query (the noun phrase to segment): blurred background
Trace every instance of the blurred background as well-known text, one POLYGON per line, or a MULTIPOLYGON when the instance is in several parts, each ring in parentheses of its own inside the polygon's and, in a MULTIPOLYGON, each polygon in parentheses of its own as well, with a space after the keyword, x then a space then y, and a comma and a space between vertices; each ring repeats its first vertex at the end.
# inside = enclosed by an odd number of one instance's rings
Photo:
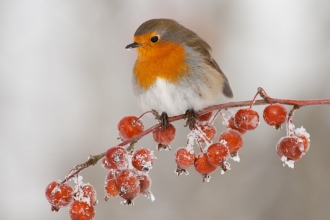
MULTIPOLYGON (((170 0, 162 1, 82 0, 78 1, 56 0, 0 0, 0 151, 1 155, 0 210, 0 219, 12 220, 21 219, 69 219, 68 208, 61 209, 58 213, 52 212, 44 194, 45 187, 53 180, 62 179, 74 165, 84 162, 90 154, 97 154, 118 143, 116 126, 121 117, 128 115, 139 115, 143 112, 137 107, 131 89, 131 75, 137 52, 124 50, 125 45, 132 43, 133 33, 141 23, 152 18, 172 18, 194 31, 209 43, 213 49, 212 54, 229 79, 234 92, 234 99, 230 101, 221 96, 220 102, 251 100, 260 85, 273 97, 291 99, 311 99, 330 98, 330 2, 326 0, 263 1, 259 0, 180 1, 170 0)), ((96 207, 96 219, 231 219, 235 220, 316 219, 330 219, 330 134, 330 106, 312 106, 302 108, 295 113, 294 122, 297 127, 304 126, 311 135, 311 147, 308 153, 296 163, 294 170, 283 166, 275 150, 276 143, 285 134, 285 130, 277 131, 262 121, 258 129, 244 135, 244 145, 240 153, 241 163, 230 161, 232 169, 222 176, 217 169, 209 183, 202 183, 202 177, 191 168, 188 176, 176 177, 173 156, 175 148, 185 145, 187 132, 182 121, 175 123, 178 133, 171 151, 155 152, 157 159, 150 175, 153 181, 152 191, 157 199, 153 203, 140 195, 135 201, 135 206, 127 207, 120 204, 121 198, 114 198, 105 203, 103 187, 106 171, 99 164, 82 172, 85 182, 89 182, 97 189, 99 203, 96 207)), ((152 137, 148 136, 139 142, 138 146, 156 150, 152 137)), ((147 116, 144 121, 147 128, 157 122, 147 116)), ((219 133, 225 129, 219 119, 215 122, 219 133)), ((254 107, 261 115, 264 106, 254 107)))

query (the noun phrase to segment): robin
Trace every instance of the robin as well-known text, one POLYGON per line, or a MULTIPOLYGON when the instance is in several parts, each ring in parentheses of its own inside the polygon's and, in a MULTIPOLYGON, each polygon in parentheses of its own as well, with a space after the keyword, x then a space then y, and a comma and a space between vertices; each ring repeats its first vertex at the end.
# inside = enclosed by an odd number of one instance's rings
POLYGON ((210 54, 211 47, 201 38, 197 34, 181 25, 176 21, 169 19, 152 19, 145 22, 139 26, 134 35, 134 42, 126 46, 125 49, 137 48, 138 56, 133 71, 132 83, 133 89, 137 102, 144 111, 151 111, 156 112, 163 128, 166 129, 169 124, 168 115, 172 116, 185 113, 185 118, 191 130, 194 126, 197 118, 195 110, 197 111, 217 103, 217 97, 221 91, 228 98, 233 98, 233 93, 227 78, 210 54))

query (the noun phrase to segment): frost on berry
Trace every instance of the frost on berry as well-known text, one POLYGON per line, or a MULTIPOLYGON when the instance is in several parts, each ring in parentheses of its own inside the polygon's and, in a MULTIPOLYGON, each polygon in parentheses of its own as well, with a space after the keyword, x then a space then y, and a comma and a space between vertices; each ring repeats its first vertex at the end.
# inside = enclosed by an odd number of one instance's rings
POLYGON ((64 183, 59 186, 61 182, 59 179, 58 181, 54 181, 49 184, 46 188, 45 193, 45 195, 48 201, 51 205, 52 207, 52 211, 57 211, 61 208, 66 206, 70 204, 73 199, 73 189, 69 184, 65 183, 64 183))
POLYGON ((295 167, 294 166, 293 162, 298 160, 302 157, 303 153, 304 147, 302 139, 299 138, 295 136, 286 136, 281 138, 277 144, 276 149, 278 154, 281 158, 282 162, 287 165, 291 168, 295 167))
POLYGON ((144 148, 139 148, 134 154, 132 158, 132 163, 133 167, 140 171, 150 172, 148 171, 153 168, 154 158, 153 152, 148 149, 144 148))
POLYGON ((140 133, 144 130, 144 126, 142 122, 143 121, 138 120, 138 118, 134 116, 126 116, 119 121, 117 126, 119 133, 120 138, 124 141, 129 139, 140 133))
POLYGON ((177 168, 175 171, 175 173, 179 176, 183 173, 185 173, 187 175, 189 174, 186 170, 191 166, 194 164, 195 159, 195 155, 193 151, 194 150, 188 150, 188 149, 184 147, 179 147, 181 148, 177 148, 177 149, 174 156, 175 162, 177 164, 177 168))
POLYGON ((71 220, 91 220, 94 218, 95 214, 94 207, 82 201, 75 200, 72 204, 71 204, 69 209, 69 213, 71 220))
POLYGON ((235 120, 237 127, 247 130, 254 130, 259 124, 259 113, 254 110, 250 108, 244 108, 246 109, 241 109, 236 112, 235 116, 235 120))
POLYGON ((302 127, 300 128, 296 128, 294 131, 294 135, 300 138, 302 141, 304 147, 303 151, 304 155, 309 149, 310 145, 310 135, 306 130, 306 129, 302 127))
POLYGON ((209 182, 211 177, 210 176, 211 173, 216 170, 217 166, 214 166, 209 163, 207 158, 207 154, 205 153, 200 153, 195 159, 194 164, 195 170, 202 175, 203 179, 203 182, 209 182))
POLYGON ((96 192, 93 186, 88 183, 82 183, 84 184, 77 185, 75 186, 74 191, 74 200, 77 201, 81 201, 86 203, 91 206, 93 205, 94 207, 97 203, 96 194, 96 192))
POLYGON ((133 199, 137 197, 140 192, 140 181, 136 171, 131 169, 125 169, 120 172, 117 176, 116 181, 118 187, 120 191, 119 196, 126 200, 122 204, 129 205, 133 205, 133 199))
POLYGON ((266 123, 271 126, 275 126, 276 129, 279 129, 284 122, 285 122, 287 114, 287 112, 284 106, 278 103, 274 104, 272 104, 267 106, 264 110, 263 113, 263 117, 266 123))
POLYGON ((176 130, 175 128, 171 123, 165 131, 164 129, 160 127, 153 131, 153 138, 155 142, 159 143, 157 148, 159 151, 163 149, 165 150, 169 150, 171 149, 169 145, 175 140, 176 130))
POLYGON ((105 157, 109 168, 112 169, 116 170, 120 170, 128 168, 129 161, 128 158, 128 154, 125 148, 118 146, 114 146, 116 147, 109 148, 106 152, 105 157))
MULTIPOLYGON (((223 140, 226 142, 226 146, 228 147, 230 154, 232 158, 238 158, 234 156, 238 156, 238 151, 242 148, 243 144, 243 139, 242 135, 239 131, 232 129, 227 129, 227 130, 221 133, 220 136, 219 141, 223 140)), ((239 159, 237 160, 234 159, 234 161, 239 161, 239 159)))

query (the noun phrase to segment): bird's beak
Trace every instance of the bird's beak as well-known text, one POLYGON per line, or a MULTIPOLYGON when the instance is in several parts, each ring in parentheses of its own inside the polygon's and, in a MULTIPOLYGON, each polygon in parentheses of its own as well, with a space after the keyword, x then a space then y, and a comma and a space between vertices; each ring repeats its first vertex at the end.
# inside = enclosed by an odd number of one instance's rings
POLYGON ((125 49, 138 48, 136 47, 142 46, 136 42, 135 42, 133 43, 132 43, 126 46, 125 49))

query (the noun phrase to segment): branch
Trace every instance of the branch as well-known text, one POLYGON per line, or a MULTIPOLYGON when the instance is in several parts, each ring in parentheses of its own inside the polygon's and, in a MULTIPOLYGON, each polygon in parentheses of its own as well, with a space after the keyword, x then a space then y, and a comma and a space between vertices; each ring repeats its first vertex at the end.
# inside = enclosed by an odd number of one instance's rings
MULTIPOLYGON (((260 105, 278 103, 286 105, 290 105, 294 107, 294 109, 289 116, 291 117, 294 110, 304 106, 319 105, 330 105, 330 99, 301 100, 278 99, 269 97, 263 93, 264 91, 259 88, 257 94, 258 94, 265 99, 255 100, 254 102, 249 100, 247 101, 232 102, 226 103, 221 104, 208 107, 197 112, 197 116, 203 115, 207 113, 217 110, 249 106, 253 103, 253 105, 260 105)), ((105 152, 98 155, 90 156, 86 162, 82 164, 76 166, 68 173, 66 177, 61 183, 62 184, 66 182, 77 175, 83 170, 87 168, 92 165, 94 165, 101 159, 105 156, 105 152)), ((157 124, 140 133, 132 138, 122 142, 116 146, 124 146, 136 143, 138 140, 160 127, 161 125, 157 124)), ((184 114, 179 115, 175 116, 169 118, 169 122, 172 122, 180 120, 184 118, 184 114)), ((132 148, 129 145, 128 149, 132 148)))

